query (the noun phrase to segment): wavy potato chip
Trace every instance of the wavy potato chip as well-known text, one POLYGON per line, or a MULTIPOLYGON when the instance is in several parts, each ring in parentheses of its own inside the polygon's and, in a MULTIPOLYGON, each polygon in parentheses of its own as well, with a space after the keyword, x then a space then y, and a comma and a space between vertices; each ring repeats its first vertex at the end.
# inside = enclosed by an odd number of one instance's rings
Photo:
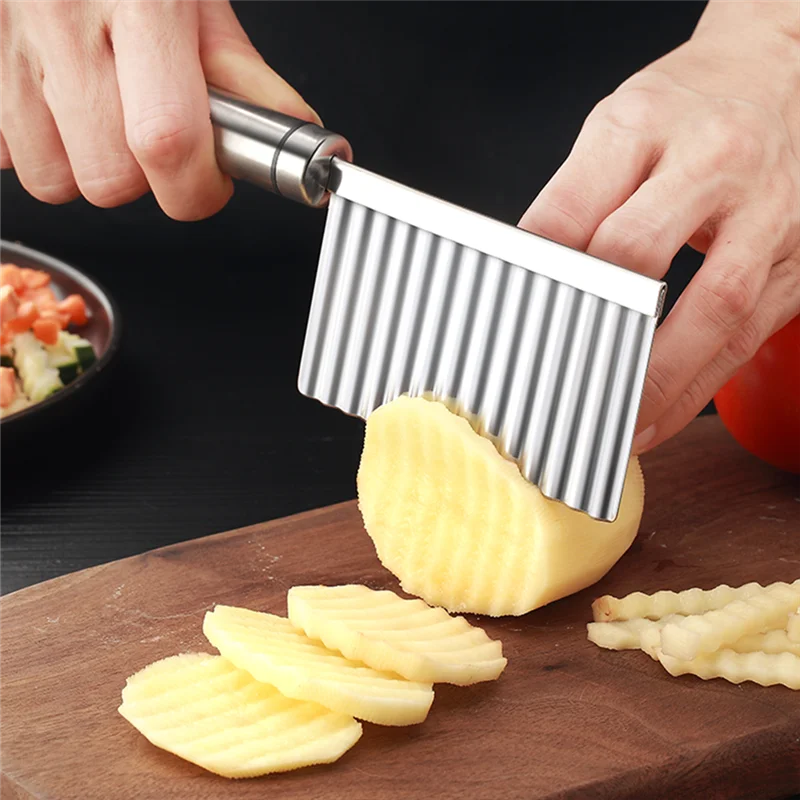
POLYGON ((502 643, 489 638, 483 629, 473 626, 462 617, 453 617, 443 609, 430 607, 420 599, 404 599, 389 590, 377 591, 361 585, 338 586, 294 586, 288 593, 289 619, 310 637, 321 640, 326 646, 339 651, 348 658, 362 661, 375 669, 395 672, 410 680, 468 685, 498 678, 508 662, 502 655, 502 643))
POLYGON ((221 656, 193 653, 169 657, 151 664, 128 678, 118 712, 156 746, 219 775, 232 778, 242 778, 292 770, 305 766, 334 762, 361 738, 362 726, 350 716, 334 712, 316 703, 286 698, 273 686, 256 680, 221 656))
POLYGON ((339 712, 382 725, 399 726, 420 723, 426 718, 434 697, 431 684, 408 681, 396 674, 373 669, 326 648, 321 642, 312 640, 285 618, 241 608, 217 605, 212 612, 207 612, 203 624, 203 632, 211 643, 236 666, 249 672, 257 679, 273 684, 286 696, 315 702, 339 712))

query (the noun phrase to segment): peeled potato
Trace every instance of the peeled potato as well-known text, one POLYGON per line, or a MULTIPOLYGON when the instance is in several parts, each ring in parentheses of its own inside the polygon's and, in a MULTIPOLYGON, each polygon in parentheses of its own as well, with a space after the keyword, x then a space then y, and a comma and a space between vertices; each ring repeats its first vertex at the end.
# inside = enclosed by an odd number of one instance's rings
POLYGON ((523 478, 516 464, 502 456, 490 441, 476 433, 467 421, 449 411, 443 404, 420 398, 401 397, 374 411, 369 417, 357 483, 360 510, 381 562, 400 579, 403 590, 454 612, 474 612, 493 616, 519 615, 587 587, 601 578, 627 550, 636 535, 643 508, 644 482, 637 458, 630 461, 619 514, 615 522, 601 522, 542 495, 539 489, 523 478))
POLYGON ((375 669, 395 672, 410 680, 466 685, 498 678, 507 662, 502 656, 502 644, 489 638, 482 629, 472 626, 463 617, 451 617, 443 608, 432 608, 419 599, 407 600, 390 591, 376 591, 361 585, 338 586, 294 586, 288 592, 288 611, 291 622, 312 638, 319 639, 328 647, 338 650, 348 658, 362 661, 375 669))
POLYGON ((349 716, 331 711, 316 703, 289 699, 269 684, 256 681, 248 672, 239 669, 221 656, 193 653, 169 657, 149 665, 127 679, 119 712, 153 744, 217 774, 233 778, 243 778, 296 769, 304 766, 333 762, 354 745, 362 735, 362 726, 349 716))
POLYGON ((415 724, 425 720, 434 696, 431 684, 407 681, 396 674, 374 670, 357 661, 350 660, 309 638, 286 618, 241 608, 217 605, 213 612, 206 612, 202 631, 219 652, 237 666, 250 672, 255 678, 272 684, 288 697, 317 702, 331 709, 378 724, 395 726, 415 724))

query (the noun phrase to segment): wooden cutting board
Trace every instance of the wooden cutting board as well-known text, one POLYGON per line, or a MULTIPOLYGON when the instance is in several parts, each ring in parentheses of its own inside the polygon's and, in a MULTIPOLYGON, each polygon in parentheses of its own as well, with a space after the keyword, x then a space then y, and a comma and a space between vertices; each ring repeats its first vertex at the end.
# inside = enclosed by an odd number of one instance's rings
POLYGON ((586 641, 591 599, 600 594, 794 579, 800 577, 800 491, 796 479, 759 463, 731 441, 716 418, 704 418, 642 461, 647 481, 646 511, 638 539, 614 570, 597 586, 521 618, 482 621, 491 636, 501 638, 510 663, 499 682, 467 688, 437 686, 434 706, 425 724, 400 730, 367 725, 362 740, 336 764, 244 781, 227 781, 152 746, 116 712, 125 677, 152 661, 181 651, 212 650, 200 632, 203 613, 219 602, 285 614, 285 593, 293 584, 358 582, 396 590, 397 582, 380 566, 353 502, 165 548, 48 581, 2 598, 2 798, 201 800, 223 798, 460 798, 774 798, 800 790, 800 691, 671 677, 642 653, 602 651, 586 641))

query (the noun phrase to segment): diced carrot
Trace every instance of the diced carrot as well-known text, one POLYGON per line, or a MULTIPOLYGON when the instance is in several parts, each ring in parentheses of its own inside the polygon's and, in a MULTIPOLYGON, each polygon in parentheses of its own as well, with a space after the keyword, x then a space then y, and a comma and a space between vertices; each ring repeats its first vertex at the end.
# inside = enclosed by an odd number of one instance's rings
POLYGON ((26 289, 22 294, 21 299, 25 300, 29 300, 35 303, 39 309, 54 307, 58 304, 58 300, 54 292, 50 286, 44 286, 44 287, 32 289, 26 289))
POLYGON ((23 333, 29 330, 35 320, 39 318, 39 313, 34 303, 27 301, 21 304, 17 310, 17 315, 14 319, 3 321, 3 329, 8 331, 13 334, 23 333))
POLYGON ((17 316, 17 311, 19 304, 19 299, 13 287, 9 285, 4 285, 0 287, 0 320, 4 321, 12 319, 17 316))
POLYGON ((38 319, 33 322, 32 328, 34 335, 42 342, 47 345, 54 345, 57 343, 61 327, 58 321, 51 319, 38 319))
POLYGON ((18 292, 24 290, 24 283, 22 279, 21 270, 18 266, 9 263, 0 266, 0 286, 10 285, 18 292))
POLYGON ((16 378, 14 369, 9 367, 0 367, 0 407, 6 408, 12 403, 16 396, 17 392, 16 378))
POLYGON ((61 329, 66 329, 69 324, 70 319, 68 314, 58 310, 56 306, 40 309, 39 316, 42 319, 57 321, 61 329))
POLYGON ((26 268, 21 268, 20 273, 21 279, 25 287, 29 289, 38 289, 48 285, 51 279, 50 275, 43 271, 26 268))
POLYGON ((84 325, 87 321, 87 314, 85 301, 79 294, 71 294, 58 304, 58 310, 69 314, 70 321, 77 325, 84 325))

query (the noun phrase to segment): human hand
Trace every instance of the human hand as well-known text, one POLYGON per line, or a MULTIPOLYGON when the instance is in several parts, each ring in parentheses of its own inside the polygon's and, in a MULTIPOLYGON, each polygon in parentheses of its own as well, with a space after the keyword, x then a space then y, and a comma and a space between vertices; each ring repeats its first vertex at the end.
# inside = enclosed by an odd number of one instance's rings
POLYGON ((113 207, 133 200, 151 189, 165 213, 178 220, 193 220, 209 216, 224 206, 232 192, 231 179, 220 172, 215 156, 206 84, 210 84, 289 115, 319 123, 319 118, 294 89, 266 65, 245 34, 227 0, 39 0, 0 0, 0 25, 2 29, 2 117, 0 121, 0 167, 14 168, 24 188, 43 202, 64 203, 80 195, 99 207, 113 207))
POLYGON ((685 242, 706 255, 702 266, 656 333, 634 441, 634 452, 651 449, 683 428, 766 339, 800 313, 800 21, 795 4, 782 2, 728 3, 711 1, 691 40, 630 78, 590 113, 567 160, 530 206, 519 224, 522 228, 660 280, 677 252, 685 242))

